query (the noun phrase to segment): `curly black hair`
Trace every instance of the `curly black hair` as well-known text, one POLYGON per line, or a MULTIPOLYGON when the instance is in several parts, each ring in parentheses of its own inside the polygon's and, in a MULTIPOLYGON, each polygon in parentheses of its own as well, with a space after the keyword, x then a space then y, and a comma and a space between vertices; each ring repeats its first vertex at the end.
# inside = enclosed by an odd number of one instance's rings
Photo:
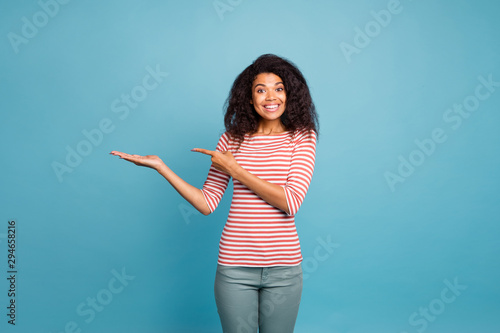
POLYGON ((252 100, 252 84, 257 75, 264 73, 272 73, 280 77, 283 81, 284 86, 287 99, 285 111, 281 117, 281 120, 286 130, 293 132, 300 130, 313 130, 318 134, 319 125, 316 110, 310 94, 308 86, 304 77, 295 64, 284 58, 271 54, 264 54, 259 57, 241 73, 236 77, 224 106, 225 113, 224 118, 224 124, 227 132, 238 141, 242 142, 245 134, 252 134, 257 131, 260 118, 254 107, 249 101, 252 100))

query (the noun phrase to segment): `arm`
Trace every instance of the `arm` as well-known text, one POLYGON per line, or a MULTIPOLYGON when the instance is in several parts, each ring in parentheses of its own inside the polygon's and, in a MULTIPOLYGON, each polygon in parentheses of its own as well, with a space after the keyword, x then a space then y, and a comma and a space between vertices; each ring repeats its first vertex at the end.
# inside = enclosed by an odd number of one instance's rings
POLYGON ((239 165, 230 151, 212 151, 200 148, 196 148, 191 151, 199 152, 211 156, 212 166, 216 169, 240 182, 269 204, 284 211, 289 214, 288 206, 284 189, 280 186, 269 182, 258 177, 252 174, 239 165))
POLYGON ((239 164, 235 163, 238 165, 230 170, 230 176, 237 180, 254 192, 258 196, 269 204, 285 212, 290 216, 290 211, 288 205, 285 192, 282 186, 271 183, 256 176, 244 169, 239 164))
POLYGON ((165 164, 158 156, 152 155, 143 156, 137 155, 132 155, 116 151, 112 151, 110 154, 118 156, 122 159, 129 161, 139 166, 145 166, 154 169, 162 175, 174 188, 178 193, 199 211, 206 216, 211 212, 206 202, 202 191, 186 182, 165 165, 165 164))
POLYGON ((291 215, 295 215, 298 211, 305 197, 312 179, 315 164, 316 144, 316 133, 313 131, 309 132, 303 131, 298 134, 296 138, 296 144, 293 150, 289 172, 287 178, 286 184, 283 186, 290 212, 288 213, 291 215))
POLYGON ((169 168, 164 164, 157 170, 174 188, 177 192, 195 208, 204 215, 209 215, 211 212, 204 197, 201 190, 191 185, 185 181, 177 175, 169 168))
POLYGON ((282 186, 271 183, 252 174, 239 165, 232 155, 230 151, 212 151, 198 148, 192 149, 195 151, 212 156, 212 166, 223 173, 232 177, 240 182, 269 204, 285 212, 289 215, 295 215, 304 199, 311 180, 314 167, 315 157, 316 137, 315 132, 298 134, 297 143, 292 154, 290 169, 286 184, 282 186))

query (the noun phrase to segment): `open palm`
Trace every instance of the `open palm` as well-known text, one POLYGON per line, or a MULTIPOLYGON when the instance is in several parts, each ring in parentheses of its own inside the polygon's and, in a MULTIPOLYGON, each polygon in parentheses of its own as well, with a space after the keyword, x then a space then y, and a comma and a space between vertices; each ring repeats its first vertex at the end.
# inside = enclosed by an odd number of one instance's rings
POLYGON ((109 154, 113 155, 118 156, 122 159, 129 161, 139 166, 141 166, 148 167, 153 169, 158 170, 159 168, 163 163, 163 162, 158 156, 154 155, 147 155, 143 156, 134 154, 133 155, 121 152, 115 151, 113 151, 109 154))

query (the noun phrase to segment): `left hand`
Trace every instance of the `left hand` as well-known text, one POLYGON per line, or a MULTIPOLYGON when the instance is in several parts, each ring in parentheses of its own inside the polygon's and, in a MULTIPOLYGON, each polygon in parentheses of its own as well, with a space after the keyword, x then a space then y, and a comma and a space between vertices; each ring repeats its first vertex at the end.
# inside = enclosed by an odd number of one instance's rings
POLYGON ((233 175, 236 170, 239 166, 239 165, 230 151, 225 151, 221 152, 217 151, 212 151, 205 149, 199 148, 195 148, 191 151, 202 153, 211 156, 211 160, 212 164, 216 169, 225 173, 234 178, 233 175))

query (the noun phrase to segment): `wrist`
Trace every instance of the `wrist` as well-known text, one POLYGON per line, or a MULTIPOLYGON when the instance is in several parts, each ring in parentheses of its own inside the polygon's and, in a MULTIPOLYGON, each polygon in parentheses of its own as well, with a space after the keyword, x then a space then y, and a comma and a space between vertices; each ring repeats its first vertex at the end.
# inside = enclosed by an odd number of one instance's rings
POLYGON ((245 170, 237 163, 236 163, 231 167, 229 175, 234 179, 239 181, 242 174, 245 170))
POLYGON ((155 170, 159 173, 163 175, 164 174, 166 174, 164 173, 170 169, 166 166, 166 164, 162 162, 160 164, 155 167, 155 170))

